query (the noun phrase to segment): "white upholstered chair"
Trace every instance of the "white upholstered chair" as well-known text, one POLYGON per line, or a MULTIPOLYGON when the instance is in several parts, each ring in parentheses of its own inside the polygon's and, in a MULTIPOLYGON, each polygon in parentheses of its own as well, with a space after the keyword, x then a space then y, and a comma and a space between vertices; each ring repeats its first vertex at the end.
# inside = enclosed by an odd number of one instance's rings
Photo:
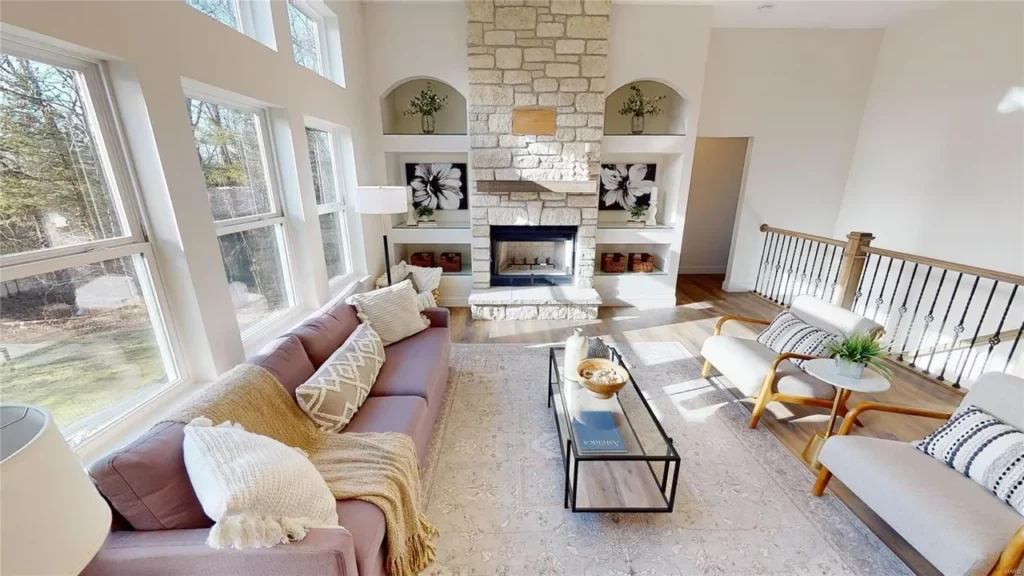
MULTIPOLYGON (((725 323, 732 320, 748 323, 768 325, 770 321, 747 317, 726 315, 720 319, 713 335, 705 340, 701 352, 705 360, 702 376, 706 379, 714 366, 736 388, 749 397, 757 398, 748 426, 755 429, 769 401, 831 408, 836 392, 834 387, 807 374, 789 360, 794 359, 811 359, 811 356, 791 353, 778 354, 756 340, 723 335, 722 328, 725 323)), ((794 299, 788 311, 804 322, 837 335, 864 332, 877 334, 884 330, 882 326, 871 320, 840 307, 808 295, 802 295, 794 299)), ((840 413, 846 413, 845 398, 841 398, 840 413)))
MULTIPOLYGON (((826 441, 818 457, 823 467, 812 492, 816 497, 822 494, 833 474, 851 491, 946 576, 1019 575, 1024 551, 1024 516, 975 481, 906 442, 850 435, 852 420, 865 411, 878 411, 913 416, 947 419, 952 415, 947 412, 871 402, 865 402, 853 408, 837 434, 826 441)), ((1024 379, 990 371, 981 375, 962 400, 960 406, 974 405, 1014 427, 1024 429, 1024 379)))

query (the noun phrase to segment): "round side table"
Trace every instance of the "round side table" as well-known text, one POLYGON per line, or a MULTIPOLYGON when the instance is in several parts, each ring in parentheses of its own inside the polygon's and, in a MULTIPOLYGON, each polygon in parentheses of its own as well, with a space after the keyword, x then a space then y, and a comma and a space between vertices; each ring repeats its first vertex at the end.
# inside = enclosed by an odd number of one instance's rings
POLYGON ((867 393, 883 392, 891 388, 891 382, 873 370, 865 369, 863 376, 859 378, 851 378, 838 374, 834 359, 815 359, 804 362, 803 367, 806 373, 836 388, 836 393, 827 426, 824 432, 816 432, 809 441, 802 454, 805 461, 815 469, 820 469, 821 465, 818 461, 818 455, 825 441, 832 435, 841 399, 844 391, 867 393))

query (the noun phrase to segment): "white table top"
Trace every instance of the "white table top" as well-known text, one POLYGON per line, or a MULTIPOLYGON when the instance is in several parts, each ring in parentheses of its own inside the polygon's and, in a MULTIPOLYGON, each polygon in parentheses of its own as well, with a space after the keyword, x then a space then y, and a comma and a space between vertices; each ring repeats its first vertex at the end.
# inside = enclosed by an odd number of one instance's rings
POLYGON ((807 373, 835 387, 856 392, 866 393, 881 392, 889 389, 891 385, 889 381, 870 368, 866 368, 862 377, 858 379, 842 376, 837 373, 834 359, 814 359, 804 362, 803 367, 807 373))

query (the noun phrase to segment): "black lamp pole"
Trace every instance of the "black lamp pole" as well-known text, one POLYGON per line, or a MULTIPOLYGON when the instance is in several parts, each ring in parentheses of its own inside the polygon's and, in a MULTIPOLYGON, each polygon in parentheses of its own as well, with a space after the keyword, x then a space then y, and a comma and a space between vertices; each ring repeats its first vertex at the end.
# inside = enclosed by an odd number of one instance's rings
POLYGON ((387 279, 389 287, 392 283, 392 280, 390 268, 391 268, 389 254, 389 245, 387 240, 387 236, 386 234, 383 235, 384 251, 385 260, 386 268, 387 279))

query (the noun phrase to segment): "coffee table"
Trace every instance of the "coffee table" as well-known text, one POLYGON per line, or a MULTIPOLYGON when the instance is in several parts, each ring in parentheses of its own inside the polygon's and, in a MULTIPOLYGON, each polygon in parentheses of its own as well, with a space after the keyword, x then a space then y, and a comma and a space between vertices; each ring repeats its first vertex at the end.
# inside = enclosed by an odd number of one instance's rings
MULTIPOLYGON (((561 365, 565 347, 551 347, 549 353, 548 406, 553 408, 565 474, 565 507, 575 512, 604 512, 663 513, 673 511, 679 472, 680 458, 673 445, 673 440, 666 434, 632 375, 624 388, 611 399, 598 399, 573 379, 564 378, 561 365), (618 452, 585 453, 580 450, 573 424, 574 417, 578 418, 584 412, 606 412, 610 414, 615 427, 623 441, 625 450, 618 452)), ((612 359, 628 371, 617 350, 612 348, 612 359)))

